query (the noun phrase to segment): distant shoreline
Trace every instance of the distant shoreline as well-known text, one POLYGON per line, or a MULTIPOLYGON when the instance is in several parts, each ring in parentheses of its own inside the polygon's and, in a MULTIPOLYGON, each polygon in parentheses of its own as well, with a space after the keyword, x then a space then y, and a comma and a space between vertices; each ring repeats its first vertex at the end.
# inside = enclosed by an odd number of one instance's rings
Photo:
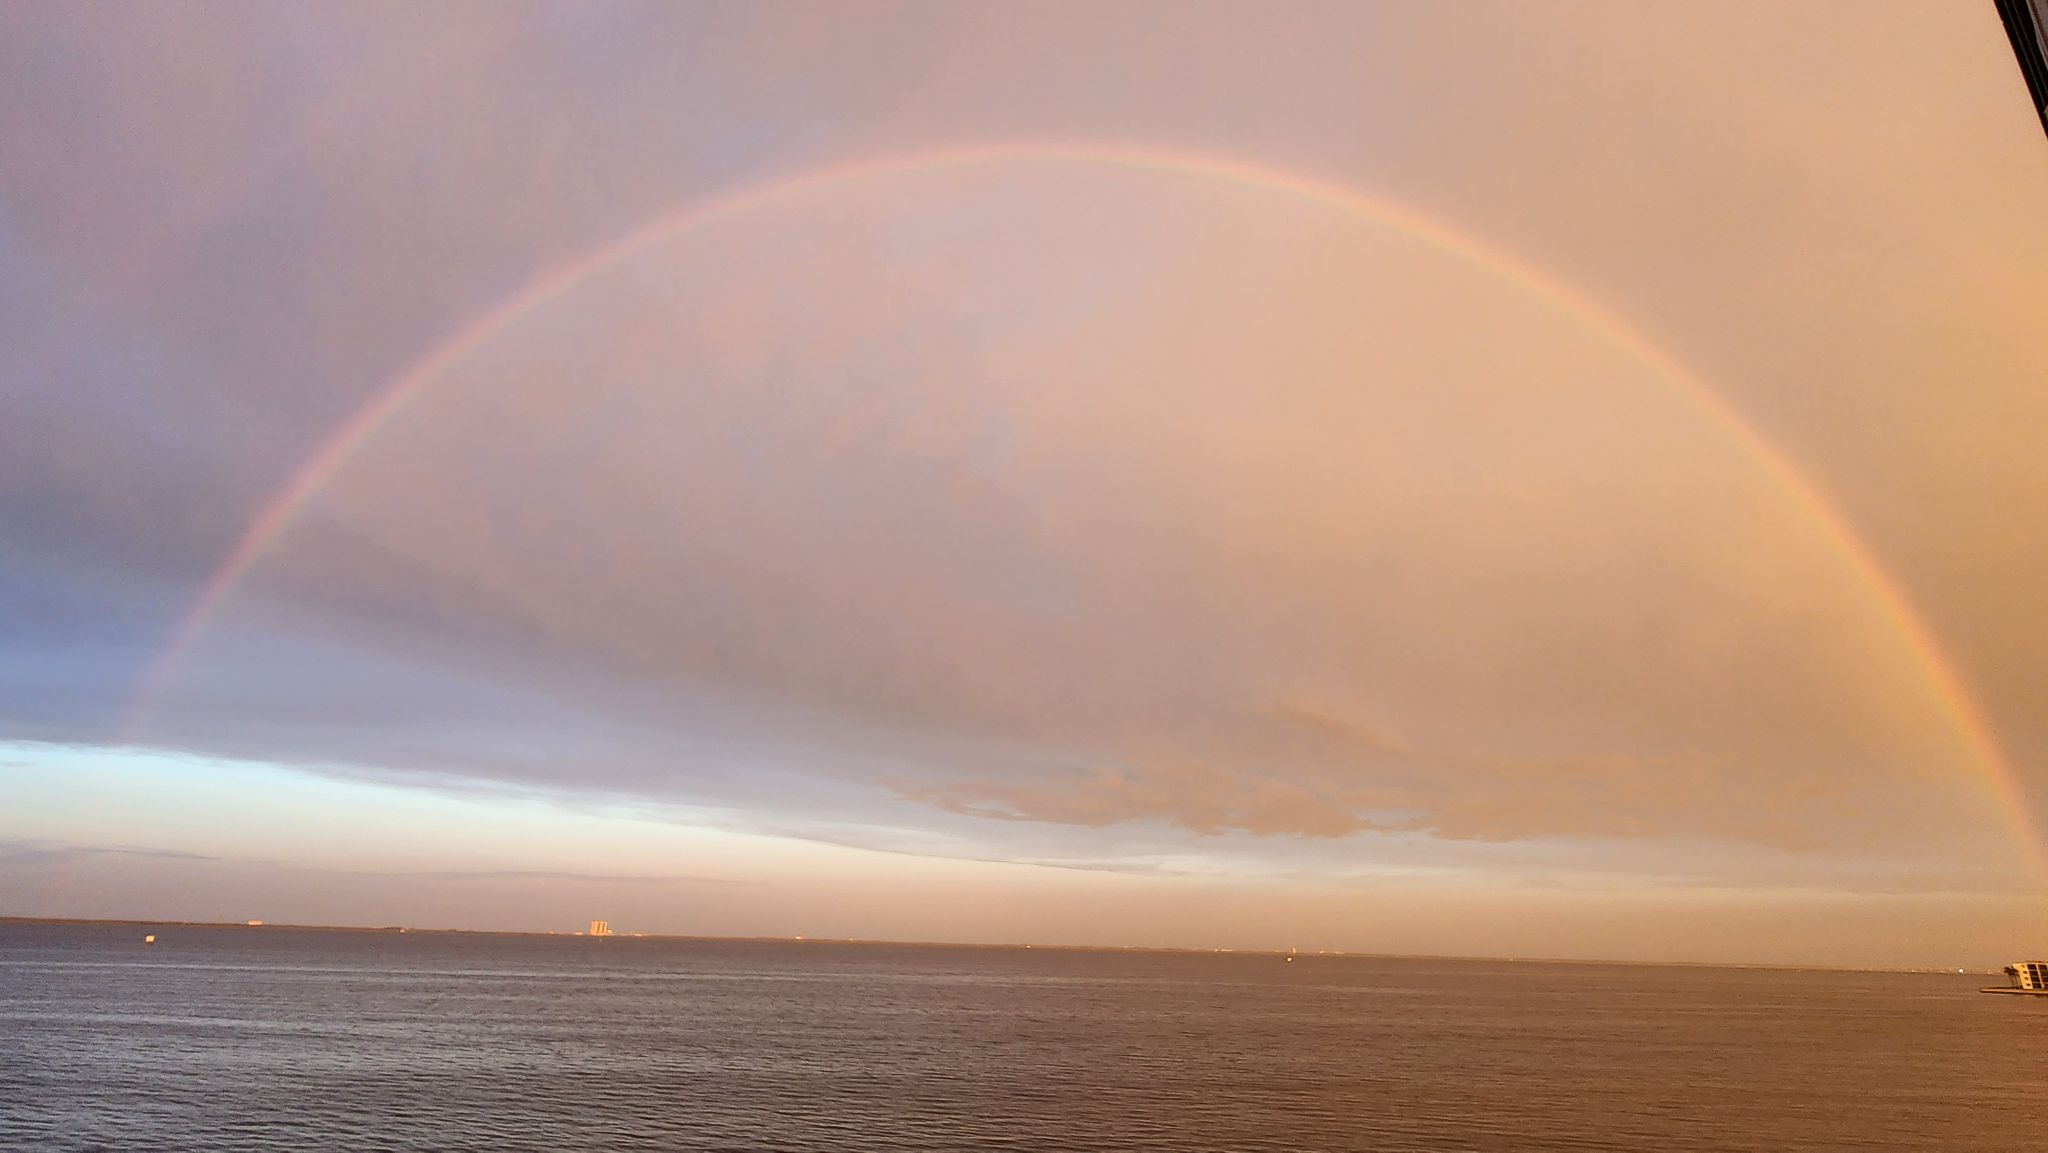
MULTIPOLYGON (((633 940, 753 944, 793 944, 877 947, 1266 957, 1333 958, 1369 960, 1712 969, 1799 972, 1920 974, 1949 976, 1999 974, 1999 968, 1959 970, 1947 967, 1863 967, 1698 961, 1647 961, 1604 959, 1379 953, 1337 950, 1238 949, 1164 946, 964 942, 816 937, 730 936, 647 932, 619 933, 589 939, 620 942, 633 940)), ((260 922, 221 922, 131 918, 100 918, 0 915, 0 925, 92 925, 148 928, 229 929, 252 931, 279 930, 292 932, 585 939, 589 934, 575 931, 473 929, 402 926, 361 926, 260 922)))

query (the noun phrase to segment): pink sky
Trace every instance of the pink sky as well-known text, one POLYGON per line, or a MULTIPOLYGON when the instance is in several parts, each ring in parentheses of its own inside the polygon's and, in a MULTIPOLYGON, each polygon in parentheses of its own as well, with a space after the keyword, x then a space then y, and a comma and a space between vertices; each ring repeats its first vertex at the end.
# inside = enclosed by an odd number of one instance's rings
POLYGON ((0 782, 0 912, 566 928, 595 916, 650 931, 1838 963, 1989 964, 2048 944, 2034 809, 2048 808, 2048 701, 2039 318, 2048 312, 2048 151, 1992 8, 1525 4, 1471 12, 1399 5, 963 7, 502 7, 11 11, 0 26, 0 396, 19 417, 0 427, 0 782))

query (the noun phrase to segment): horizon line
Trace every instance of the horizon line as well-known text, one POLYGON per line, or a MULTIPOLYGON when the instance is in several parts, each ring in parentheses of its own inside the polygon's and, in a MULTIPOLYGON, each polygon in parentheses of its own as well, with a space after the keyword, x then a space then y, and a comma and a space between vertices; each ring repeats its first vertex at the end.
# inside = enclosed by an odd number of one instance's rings
POLYGON ((132 926, 375 934, 476 935, 583 939, 613 941, 641 940, 767 944, 802 944, 1027 951, 1117 952, 1268 957, 1319 957, 1344 959, 1732 969, 1798 972, 1883 973, 1938 975, 1996 974, 1999 970, 1951 966, 1861 966, 1701 960, 1634 960, 1621 958, 1537 956, 1502 954, 1390 953, 1342 949, 1261 948, 1216 946, 963 941, 893 938, 703 934, 664 932, 617 932, 596 937, 583 930, 458 928, 405 925, 347 925, 257 921, 199 921, 176 919, 121 917, 74 917, 0 913, 0 927, 15 925, 132 926))

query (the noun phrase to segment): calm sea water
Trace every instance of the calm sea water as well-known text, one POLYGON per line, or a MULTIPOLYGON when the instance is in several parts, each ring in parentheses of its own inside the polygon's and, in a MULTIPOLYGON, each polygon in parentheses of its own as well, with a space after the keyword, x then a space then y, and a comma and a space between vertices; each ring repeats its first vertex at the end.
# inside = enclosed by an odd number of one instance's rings
POLYGON ((0 1146, 10 1149, 373 1150, 1603 1150, 2048 1150, 2048 1003, 1975 993, 1984 977, 1861 974, 1237 955, 170 928, 148 949, 134 926, 0 926, 0 1146))

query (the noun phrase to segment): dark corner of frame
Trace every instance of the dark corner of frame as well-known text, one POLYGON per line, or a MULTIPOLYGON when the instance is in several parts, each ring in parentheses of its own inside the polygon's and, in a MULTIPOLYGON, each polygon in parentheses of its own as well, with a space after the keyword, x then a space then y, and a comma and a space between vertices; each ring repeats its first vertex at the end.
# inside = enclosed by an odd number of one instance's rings
POLYGON ((2044 27, 2048 27, 2048 0, 1994 0, 2015 53, 2044 132, 2048 132, 2048 38, 2044 38, 2044 27))

